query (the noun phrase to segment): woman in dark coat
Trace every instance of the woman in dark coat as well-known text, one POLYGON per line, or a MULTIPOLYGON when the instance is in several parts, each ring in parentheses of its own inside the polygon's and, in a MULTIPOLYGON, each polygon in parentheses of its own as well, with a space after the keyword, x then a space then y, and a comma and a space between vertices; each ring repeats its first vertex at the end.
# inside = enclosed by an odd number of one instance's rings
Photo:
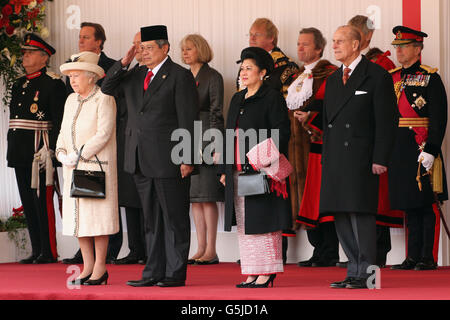
MULTIPOLYGON (((224 202, 224 191, 217 175, 217 167, 212 163, 206 163, 205 158, 199 168, 199 174, 191 176, 190 199, 192 206, 192 212, 197 234, 198 245, 196 254, 188 260, 188 263, 203 264, 217 264, 219 261, 216 251, 216 239, 217 233, 218 211, 217 202, 224 202)), ((202 137, 207 129, 215 129, 222 133, 224 132, 223 104, 224 88, 223 79, 220 73, 207 64, 213 59, 213 53, 208 43, 201 35, 195 34, 190 34, 183 38, 181 42, 182 59, 184 63, 189 65, 196 82, 200 105, 200 111, 199 115, 202 126, 202 137)), ((201 146, 202 156, 205 147, 210 143, 204 143, 201 146)))
MULTIPOLYGON (((225 186, 225 231, 230 231, 233 224, 237 224, 242 274, 248 275, 248 279, 237 287, 267 287, 269 283, 273 283, 276 273, 283 272, 282 247, 282 229, 291 228, 291 210, 288 198, 288 183, 284 184, 285 188, 284 192, 275 191, 268 194, 241 197, 237 196, 237 180, 239 171, 253 171, 245 155, 252 147, 272 136, 281 154, 287 155, 288 143, 290 135, 290 123, 285 101, 281 93, 272 89, 263 82, 264 77, 274 68, 273 59, 265 50, 257 47, 250 47, 242 51, 241 56, 242 61, 240 75, 247 88, 235 94, 231 101, 227 121, 226 147, 224 153, 225 164, 220 167, 222 175, 220 180, 225 186), (227 134, 231 131, 236 133, 238 129, 250 134, 249 129, 253 129, 258 139, 245 139, 245 143, 234 135, 227 134), (245 159, 245 163, 231 161, 227 158, 234 159, 245 159), (234 156, 226 155, 227 151, 234 151, 234 156), (277 136, 273 134, 274 130, 278 132, 277 136)), ((269 181, 273 187, 274 181, 269 181)))

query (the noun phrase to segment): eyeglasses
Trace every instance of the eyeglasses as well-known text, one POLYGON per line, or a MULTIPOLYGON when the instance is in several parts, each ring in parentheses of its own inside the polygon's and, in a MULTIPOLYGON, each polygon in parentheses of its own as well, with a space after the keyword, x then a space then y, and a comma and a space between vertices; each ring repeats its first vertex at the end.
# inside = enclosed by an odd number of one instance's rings
POLYGON ((257 38, 262 37, 267 35, 265 33, 261 33, 257 32, 258 33, 252 33, 246 34, 246 37, 251 38, 255 37, 257 38))

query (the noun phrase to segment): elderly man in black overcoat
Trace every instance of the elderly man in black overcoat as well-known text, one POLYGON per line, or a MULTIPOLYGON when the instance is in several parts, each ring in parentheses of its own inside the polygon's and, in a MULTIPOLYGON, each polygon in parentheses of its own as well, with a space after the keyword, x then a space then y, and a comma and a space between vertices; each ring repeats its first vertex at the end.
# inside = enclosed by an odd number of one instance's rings
POLYGON ((361 37, 358 30, 350 26, 344 26, 337 29, 333 38, 333 48, 336 60, 342 62, 342 67, 328 78, 325 92, 323 117, 324 121, 323 150, 322 162, 323 166, 320 199, 320 213, 334 212, 337 235, 349 260, 346 280, 330 284, 334 288, 367 288, 368 266, 375 265, 376 255, 376 215, 378 203, 378 187, 379 175, 387 171, 387 166, 392 148, 398 119, 395 111, 396 103, 393 85, 388 72, 381 67, 371 62, 360 54, 361 37))

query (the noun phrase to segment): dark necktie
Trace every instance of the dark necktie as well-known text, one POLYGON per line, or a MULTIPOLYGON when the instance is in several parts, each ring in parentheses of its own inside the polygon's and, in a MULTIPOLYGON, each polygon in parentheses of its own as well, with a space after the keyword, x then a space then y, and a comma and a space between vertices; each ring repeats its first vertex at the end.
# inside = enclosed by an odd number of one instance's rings
POLYGON ((144 90, 146 91, 148 87, 152 77, 153 77, 154 74, 153 73, 151 70, 149 70, 145 78, 144 83, 144 90))
POLYGON ((344 71, 342 79, 343 81, 344 86, 347 82, 349 78, 349 74, 351 71, 351 69, 349 68, 345 68, 344 71))

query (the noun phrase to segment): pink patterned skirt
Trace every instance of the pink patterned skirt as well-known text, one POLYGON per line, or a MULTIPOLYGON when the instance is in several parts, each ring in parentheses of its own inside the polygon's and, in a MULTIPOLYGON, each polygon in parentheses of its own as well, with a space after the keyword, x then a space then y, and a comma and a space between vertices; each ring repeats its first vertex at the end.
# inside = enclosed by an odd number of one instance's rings
POLYGON ((260 234, 245 235, 245 198, 237 196, 237 181, 238 173, 234 172, 234 202, 236 217, 238 238, 241 264, 241 273, 245 275, 262 275, 283 272, 282 247, 282 231, 260 234))

